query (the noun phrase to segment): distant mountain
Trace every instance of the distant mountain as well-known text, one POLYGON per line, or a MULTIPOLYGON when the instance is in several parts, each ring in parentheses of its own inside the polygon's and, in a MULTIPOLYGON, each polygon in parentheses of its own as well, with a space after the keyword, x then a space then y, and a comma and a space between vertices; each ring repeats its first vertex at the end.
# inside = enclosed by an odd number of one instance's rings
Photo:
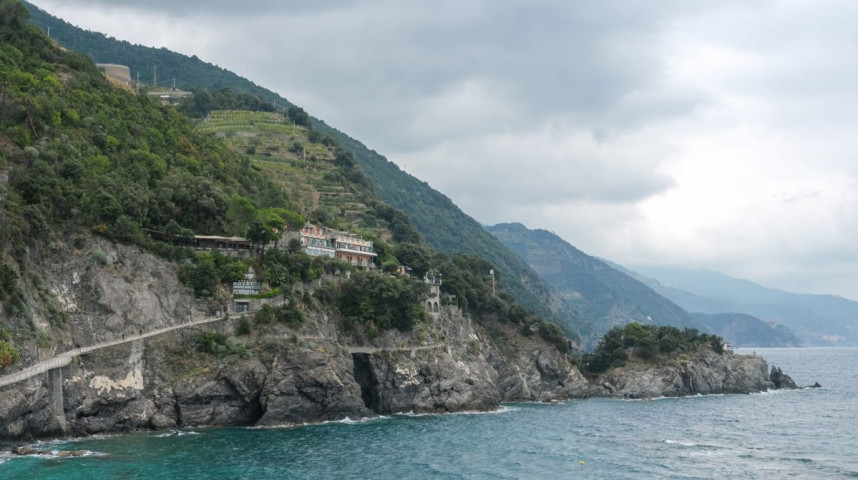
POLYGON ((567 304, 581 313, 579 323, 575 325, 586 343, 593 344, 606 332, 614 326, 635 322, 646 324, 667 325, 705 329, 703 325, 693 318, 684 310, 639 281, 613 268, 603 261, 584 253, 554 234, 545 230, 531 230, 519 223, 506 223, 485 228, 538 272, 545 281, 556 290, 567 304))
MULTIPOLYGON (((448 197, 433 189, 426 183, 402 171, 393 163, 361 143, 318 119, 310 117, 310 122, 315 130, 323 134, 332 133, 343 147, 352 153, 384 202, 405 213, 430 245, 449 256, 464 252, 486 259, 496 268, 502 287, 522 305, 547 319, 560 323, 569 334, 574 331, 569 327, 577 322, 577 313, 566 306, 530 267, 483 229, 479 223, 459 209, 448 197)), ((195 56, 191 57, 160 48, 153 48, 136 45, 97 33, 83 30, 51 15, 31 4, 22 1, 31 13, 31 22, 42 28, 50 28, 51 36, 66 47, 88 55, 97 62, 123 64, 130 67, 132 78, 150 79, 155 64, 160 79, 176 79, 176 87, 189 90, 229 88, 239 92, 251 93, 270 103, 285 107, 294 105, 283 97, 229 71, 201 60, 195 56)))
POLYGON ((841 297, 830 295, 800 294, 765 287, 747 280, 737 279, 716 272, 670 268, 640 267, 641 275, 637 277, 656 291, 689 311, 709 313, 743 313, 755 316, 767 323, 783 325, 798 336, 806 345, 858 345, 858 303, 841 297))
POLYGON ((709 332, 719 335, 734 347, 777 347, 800 346, 803 341, 782 325, 771 325, 753 316, 739 313, 724 313, 716 314, 692 313, 692 317, 705 326, 709 332))

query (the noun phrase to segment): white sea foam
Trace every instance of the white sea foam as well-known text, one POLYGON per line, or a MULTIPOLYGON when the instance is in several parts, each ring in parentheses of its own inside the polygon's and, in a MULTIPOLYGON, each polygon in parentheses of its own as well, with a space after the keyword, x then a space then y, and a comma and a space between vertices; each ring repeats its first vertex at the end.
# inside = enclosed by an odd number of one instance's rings
POLYGON ((664 443, 669 444, 674 444, 687 447, 691 447, 698 446, 698 443, 680 441, 676 440, 666 439, 665 438, 664 443))
POLYGON ((421 413, 414 413, 413 411, 397 413, 393 415, 399 416, 414 417, 454 416, 457 415, 478 415, 507 413, 520 410, 521 408, 503 405, 496 409, 488 411, 471 411, 449 412, 433 413, 435 412, 421 413))
POLYGON ((349 416, 339 420, 332 420, 324 421, 320 423, 321 425, 336 424, 354 425, 373 422, 378 421, 385 420, 390 418, 389 416, 379 415, 380 416, 366 417, 355 419, 351 419, 349 416))
POLYGON ((42 449, 43 453, 28 455, 14 455, 1 460, 9 460, 13 458, 30 458, 53 459, 67 459, 82 458, 94 456, 106 456, 107 454, 100 452, 94 452, 90 450, 84 450, 82 454, 78 455, 73 455, 61 456, 61 453, 66 450, 52 450, 42 449))
POLYGON ((200 433, 193 431, 172 430, 155 436, 158 438, 171 437, 175 436, 196 435, 200 435, 200 433))
POLYGON ((244 427, 251 430, 261 430, 280 429, 315 426, 338 424, 355 425, 389 419, 389 416, 379 415, 377 416, 360 418, 358 419, 352 419, 348 417, 336 420, 330 420, 319 422, 290 423, 256 426, 244 427))

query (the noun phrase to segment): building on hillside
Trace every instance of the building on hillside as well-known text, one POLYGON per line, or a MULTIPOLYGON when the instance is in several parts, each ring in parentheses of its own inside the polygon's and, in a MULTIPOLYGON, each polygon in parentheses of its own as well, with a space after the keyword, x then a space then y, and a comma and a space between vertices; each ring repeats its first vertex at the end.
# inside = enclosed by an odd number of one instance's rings
POLYGON ((194 248, 202 250, 224 250, 228 251, 233 250, 251 250, 253 246, 251 241, 241 237, 231 237, 211 235, 194 235, 194 248))
POLYGON ((372 242, 364 239, 357 235, 344 232, 337 232, 331 239, 335 252, 335 258, 346 261, 354 265, 365 267, 370 267, 374 266, 374 258, 378 256, 374 251, 372 242))
POLYGON ((305 253, 311 256, 323 256, 335 258, 335 250, 331 241, 330 236, 329 229, 311 224, 307 224, 298 233, 301 246, 305 253))
POLYGON ((440 311, 440 302, 441 296, 440 287, 442 283, 442 275, 434 270, 429 270, 424 276, 424 282, 428 285, 430 290, 429 297, 426 302, 426 309, 427 313, 438 314, 440 311))
POLYGON ((332 229, 326 227, 307 224, 296 235, 304 252, 311 256, 324 256, 345 261, 357 266, 372 268, 374 264, 374 258, 377 257, 371 241, 362 239, 359 235, 332 229))
POLYGON ((233 295, 255 295, 261 292, 262 286, 260 282, 255 281, 255 273, 252 266, 245 275, 244 274, 244 279, 232 283, 232 291, 233 295))

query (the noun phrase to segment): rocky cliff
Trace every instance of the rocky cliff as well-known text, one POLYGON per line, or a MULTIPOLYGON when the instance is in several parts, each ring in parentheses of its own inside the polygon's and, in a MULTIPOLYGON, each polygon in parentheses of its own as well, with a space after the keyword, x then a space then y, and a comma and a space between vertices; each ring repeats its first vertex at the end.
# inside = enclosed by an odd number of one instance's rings
POLYGON ((663 359, 651 362, 639 361, 632 362, 624 367, 614 369, 603 375, 594 382, 597 395, 626 398, 651 398, 655 397, 721 393, 748 393, 780 388, 772 379, 779 370, 774 368, 770 375, 767 363, 762 357, 754 355, 736 355, 732 353, 717 354, 709 349, 702 349, 692 354, 681 354, 667 360, 663 359))
POLYGON ((132 341, 133 335, 183 323, 208 313, 206 304, 195 302, 176 279, 173 265, 136 249, 89 237, 82 247, 59 246, 38 264, 47 290, 64 313, 65 324, 57 326, 44 319, 34 319, 52 340, 50 348, 35 340, 25 345, 22 367, 74 348, 112 340, 125 342, 75 357, 68 365, 0 389, 0 438, 11 439, 66 434, 76 435, 125 430, 210 425, 283 425, 402 412, 446 412, 493 409, 506 401, 548 401, 595 396, 646 397, 703 393, 751 392, 775 387, 763 358, 705 352, 667 362, 633 364, 589 381, 559 352, 536 335, 524 335, 521 328, 486 318, 476 323, 454 307, 445 307, 406 333, 391 331, 371 341, 346 333, 335 317, 312 301, 312 285, 301 285, 305 320, 298 328, 279 324, 255 325, 251 333, 234 338, 240 345, 233 354, 215 355, 196 351, 195 341, 202 332, 213 331, 232 336, 241 321, 239 315, 132 341))

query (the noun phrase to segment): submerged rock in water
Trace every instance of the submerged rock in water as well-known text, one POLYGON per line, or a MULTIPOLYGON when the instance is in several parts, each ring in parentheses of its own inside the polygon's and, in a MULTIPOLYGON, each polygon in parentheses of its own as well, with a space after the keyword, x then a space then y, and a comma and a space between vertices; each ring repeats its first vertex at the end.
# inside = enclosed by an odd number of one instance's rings
POLYGON ((12 453, 23 456, 36 455, 46 455, 55 456, 59 458, 79 457, 87 454, 88 450, 81 450, 59 451, 54 454, 54 451, 42 449, 38 449, 27 446, 19 446, 12 449, 12 453))

